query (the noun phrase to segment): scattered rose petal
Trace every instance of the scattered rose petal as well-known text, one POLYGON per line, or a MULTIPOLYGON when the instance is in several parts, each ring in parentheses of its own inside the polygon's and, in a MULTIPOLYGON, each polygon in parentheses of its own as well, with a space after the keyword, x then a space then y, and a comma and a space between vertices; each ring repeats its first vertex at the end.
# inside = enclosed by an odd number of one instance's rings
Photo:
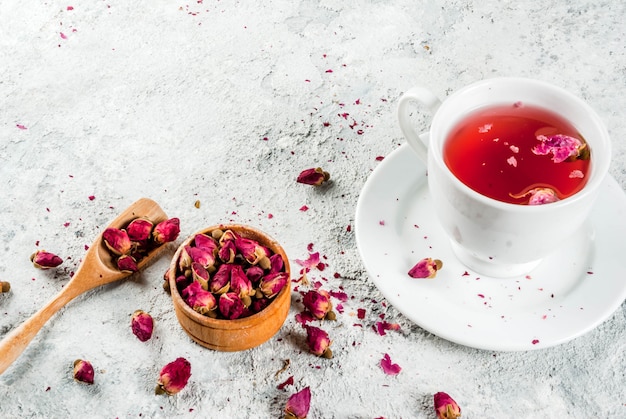
POLYGON ((309 207, 307 205, 303 205, 299 210, 303 212, 304 212, 308 211, 309 207))
POLYGON ((583 172, 580 170, 574 170, 569 174, 569 178, 583 178, 584 176, 583 172))
POLYGON ((299 313, 295 315, 295 320, 303 326, 312 321, 316 320, 314 316, 313 316, 310 312, 306 311, 305 312, 299 313))
POLYGON ((360 309, 357 309, 357 318, 362 319, 364 319, 365 318, 366 310, 362 308, 358 308, 360 309))
POLYGON ((310 253, 308 258, 305 260, 295 259, 295 262, 299 265, 304 267, 308 269, 312 268, 317 267, 320 262, 320 256, 319 252, 313 252, 315 253, 310 253))
POLYGON ((443 264, 441 260, 429 258, 424 258, 417 263, 414 267, 409 270, 408 275, 413 278, 435 278, 438 270, 442 268, 443 264))
POLYGON ((335 298, 342 302, 346 302, 348 300, 348 296, 345 292, 341 291, 330 291, 329 293, 331 297, 335 298))
POLYGON ((539 340, 537 339, 533 339, 531 343, 534 345, 538 344, 539 342, 539 340))
POLYGON ((305 388, 298 392, 291 395, 287 401, 285 408, 285 419, 306 419, 309 412, 311 395, 309 386, 305 388))
POLYGON ((439 392, 433 395, 434 403, 434 408, 438 419, 455 419, 461 417, 461 410, 457 403, 445 392, 439 392))
POLYGON ((21 130, 25 130, 28 128, 24 125, 20 124, 16 124, 16 127, 21 130))
POLYGON ((485 133, 489 132, 493 125, 494 124, 486 124, 478 128, 478 132, 481 133, 485 133))
POLYGON ((281 390, 285 388, 288 385, 292 385, 294 384, 294 380, 293 376, 290 376, 283 382, 277 386, 277 389, 281 390))
POLYGON ((376 329, 380 336, 385 336, 387 330, 393 330, 395 331, 400 330, 400 325, 397 323, 389 323, 385 321, 381 321, 376 323, 376 329))
POLYGON ((517 159, 513 156, 512 156, 508 158, 507 161, 508 164, 514 167, 517 167, 517 159))
POLYGON ((383 357, 380 362, 380 365, 384 372, 388 375, 396 375, 400 373, 401 369, 401 367, 397 364, 392 363, 389 354, 385 353, 383 357))

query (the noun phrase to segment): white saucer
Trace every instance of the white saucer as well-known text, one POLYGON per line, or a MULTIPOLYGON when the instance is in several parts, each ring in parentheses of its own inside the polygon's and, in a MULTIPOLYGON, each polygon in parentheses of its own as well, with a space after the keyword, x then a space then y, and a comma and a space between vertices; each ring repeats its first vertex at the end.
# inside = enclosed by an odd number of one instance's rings
POLYGON ((405 143, 385 158, 368 179, 359 198, 356 211, 355 230, 358 249, 371 279, 389 302, 408 318, 424 329, 445 339, 474 348, 505 351, 530 350, 549 347, 566 342, 590 331, 609 317, 626 299, 626 258, 623 253, 626 234, 626 196, 614 179, 607 177, 589 222, 568 245, 549 256, 527 276, 504 279, 485 277, 470 271, 458 261, 437 220, 429 197, 425 166, 405 143), (425 256, 442 260, 444 265, 434 279, 413 279, 406 274, 412 266, 425 256))

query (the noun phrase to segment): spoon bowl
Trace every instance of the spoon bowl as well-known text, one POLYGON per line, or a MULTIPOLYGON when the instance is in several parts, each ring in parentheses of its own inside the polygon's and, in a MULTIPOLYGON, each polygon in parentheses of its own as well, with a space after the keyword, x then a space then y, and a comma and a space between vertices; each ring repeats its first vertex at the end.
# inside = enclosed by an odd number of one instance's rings
MULTIPOLYGON (((43 326, 56 312, 77 296, 97 287, 123 279, 131 275, 131 273, 121 271, 117 268, 111 255, 105 245, 100 232, 86 253, 79 267, 71 279, 56 296, 51 299, 48 303, 18 327, 6 335, 0 343, 0 375, 4 372, 20 355, 43 326)), ((107 227, 121 229, 134 219, 140 217, 145 217, 151 220, 155 225, 162 221, 167 220, 167 216, 157 203, 147 198, 142 198, 134 203, 116 217, 107 227)), ((154 248, 143 258, 137 264, 140 270, 149 264, 166 245, 161 245, 154 248)))

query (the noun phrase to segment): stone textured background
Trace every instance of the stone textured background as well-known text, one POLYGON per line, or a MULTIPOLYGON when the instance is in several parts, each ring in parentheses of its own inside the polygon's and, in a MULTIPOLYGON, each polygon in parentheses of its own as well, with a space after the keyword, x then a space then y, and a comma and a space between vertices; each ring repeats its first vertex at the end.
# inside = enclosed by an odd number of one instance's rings
POLYGON ((453 0, 332 1, 286 0, 248 2, 216 0, 176 1, 62 1, 2 0, 0 10, 0 280, 12 282, 11 293, 0 295, 0 338, 26 319, 64 286, 96 235, 118 212, 143 195, 157 201, 169 215, 181 218, 181 239, 208 225, 231 221, 259 226, 281 242, 292 260, 308 258, 311 243, 328 268, 311 272, 310 279, 349 296, 336 322, 322 324, 333 339, 334 359, 318 359, 307 353, 303 330, 293 317, 303 309, 295 292, 290 316, 277 336, 258 348, 237 354, 209 351, 191 342, 179 327, 161 279, 175 248, 139 275, 81 296, 52 318, 21 357, 0 378, 0 417, 279 417, 289 395, 309 385, 312 393, 310 418, 432 418, 432 393, 445 390, 458 401, 466 418, 626 417, 626 305, 589 334, 555 348, 522 353, 502 353, 464 348, 423 331, 389 306, 367 277, 357 252, 353 229, 355 206, 362 186, 383 157, 403 143, 394 112, 400 94, 417 83, 427 85, 441 98, 472 81, 495 76, 530 76, 562 86, 589 102, 603 118, 615 143, 611 174, 626 188, 626 25, 626 3, 606 0, 533 2, 453 0), (189 387, 171 398, 153 395, 159 368, 181 355, 193 364, 189 387), (144 344, 129 331, 130 314, 140 307, 156 318, 155 336, 144 344), (320 165, 332 174, 332 184, 316 189, 294 182, 300 170, 320 165), (37 249, 52 251, 67 259, 60 268, 46 272, 33 269, 28 257, 37 249), (75 358, 89 359, 96 367, 96 384, 87 387, 73 381, 70 368, 75 358), (386 352, 403 370, 396 376, 386 376, 378 364, 386 352), (402 327, 381 337, 372 327, 381 317, 402 327), (355 317, 358 308, 367 310, 363 321, 355 317), (295 384, 276 388, 292 375, 295 384), (288 358, 289 369, 277 375, 288 358))

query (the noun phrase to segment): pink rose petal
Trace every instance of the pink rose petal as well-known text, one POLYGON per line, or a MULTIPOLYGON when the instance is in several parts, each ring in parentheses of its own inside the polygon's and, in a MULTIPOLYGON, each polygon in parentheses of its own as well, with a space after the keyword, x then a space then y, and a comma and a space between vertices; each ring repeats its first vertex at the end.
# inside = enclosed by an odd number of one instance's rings
POLYGON ((401 369, 401 367, 397 364, 392 363, 389 354, 385 353, 383 357, 380 362, 380 365, 384 372, 388 375, 396 375, 400 373, 401 369))
POLYGON ((376 329, 380 336, 385 336, 387 330, 391 330, 396 331, 400 330, 400 325, 397 323, 389 323, 385 321, 381 321, 376 323, 376 329))

